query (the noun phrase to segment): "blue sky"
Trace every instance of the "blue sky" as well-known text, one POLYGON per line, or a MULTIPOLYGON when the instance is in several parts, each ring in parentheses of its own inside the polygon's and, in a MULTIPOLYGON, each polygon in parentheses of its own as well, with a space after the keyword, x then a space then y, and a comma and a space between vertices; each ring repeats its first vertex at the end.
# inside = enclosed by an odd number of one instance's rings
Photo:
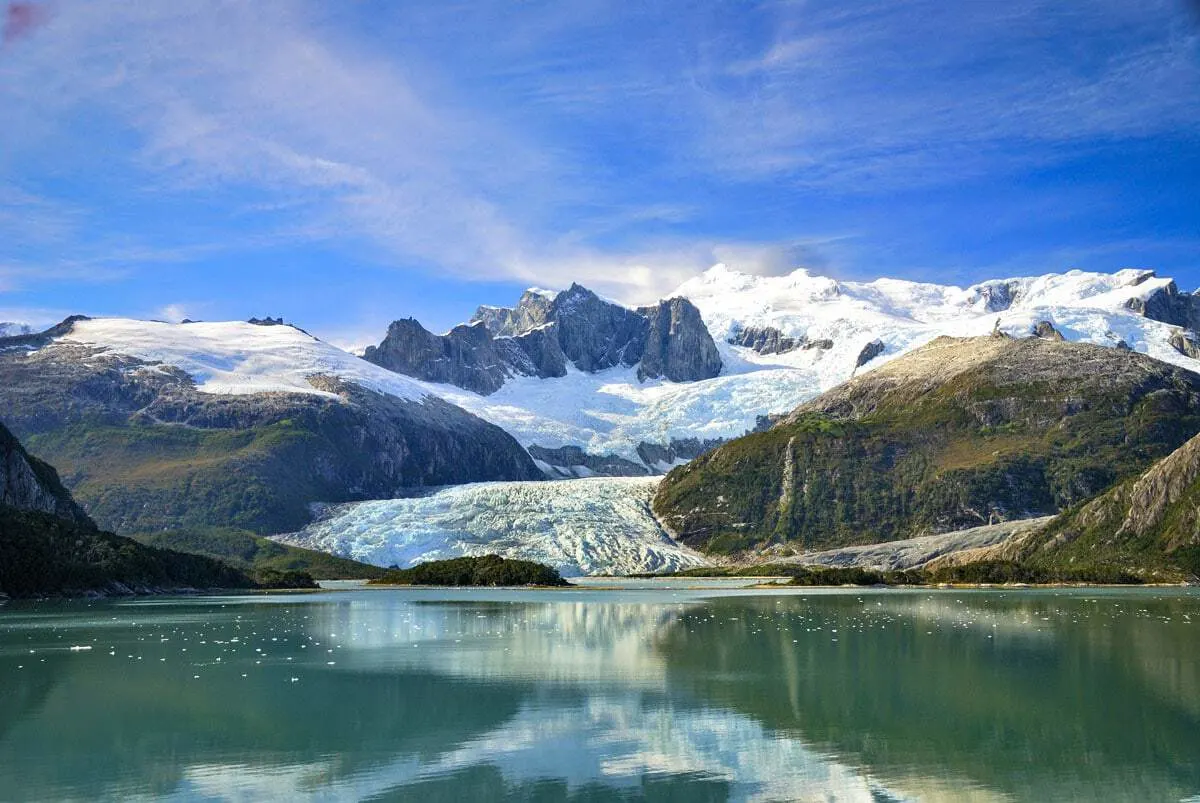
POLYGON ((414 315, 436 330, 464 320, 478 303, 511 303, 526 285, 557 287, 578 281, 629 303, 650 301, 716 261, 767 274, 802 265, 843 279, 891 276, 952 283, 1063 270, 1150 267, 1190 288, 1200 285, 1200 10, 1183 0, 1011 0, 1007 2, 601 2, 597 0, 331 3, 302 0, 58 0, 38 6, 37 24, 6 32, 0 52, 0 319, 43 323, 70 313, 217 319, 279 314, 339 343, 376 341, 392 318, 414 315))

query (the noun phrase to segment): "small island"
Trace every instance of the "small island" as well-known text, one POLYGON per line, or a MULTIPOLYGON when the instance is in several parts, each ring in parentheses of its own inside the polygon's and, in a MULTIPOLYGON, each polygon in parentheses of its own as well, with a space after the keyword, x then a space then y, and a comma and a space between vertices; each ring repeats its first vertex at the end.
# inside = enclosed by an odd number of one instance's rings
POLYGON ((528 586, 561 587, 570 585, 555 568, 531 561, 508 559, 495 554, 474 557, 465 557, 425 562, 407 569, 395 569, 387 571, 383 577, 371 579, 368 585, 473 586, 493 587, 510 586, 528 586))

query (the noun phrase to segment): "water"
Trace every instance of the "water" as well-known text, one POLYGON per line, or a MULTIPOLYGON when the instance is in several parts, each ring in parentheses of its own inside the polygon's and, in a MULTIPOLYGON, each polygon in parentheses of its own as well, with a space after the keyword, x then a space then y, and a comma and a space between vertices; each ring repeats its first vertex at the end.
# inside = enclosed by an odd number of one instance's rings
POLYGON ((1200 794, 1200 595, 1193 590, 951 591, 768 591, 645 589, 632 585, 617 590, 523 591, 349 590, 302 596, 10 604, 0 609, 0 800, 257 800, 582 801, 617 800, 1184 800, 1200 794))

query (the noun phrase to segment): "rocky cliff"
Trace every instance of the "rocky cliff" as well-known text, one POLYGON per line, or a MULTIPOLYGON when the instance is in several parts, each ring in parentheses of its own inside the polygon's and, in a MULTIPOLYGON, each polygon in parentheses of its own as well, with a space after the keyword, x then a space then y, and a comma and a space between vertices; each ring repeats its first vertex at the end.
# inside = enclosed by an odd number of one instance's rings
POLYGON ((53 467, 29 455, 7 428, 0 424, 0 504, 17 509, 45 513, 86 526, 92 525, 84 511, 76 504, 62 484, 53 467))
POLYGON ((677 382, 693 381, 715 377, 720 373, 722 365, 721 358, 697 308, 685 299, 673 298, 661 302, 655 306, 642 308, 638 311, 648 320, 645 343, 638 369, 638 379, 663 378, 677 382))
POLYGON ((1180 446, 1200 429, 1200 376, 1128 351, 1036 338, 981 337, 960 339, 942 338, 815 398, 766 431, 732 441, 669 473, 655 499, 656 514, 687 544, 712 551, 735 552, 783 543, 806 549, 891 540, 992 522, 1052 513, 1086 500, 1180 446))
POLYGON ((444 335, 432 335, 411 318, 394 322, 380 345, 367 348, 363 358, 390 370, 425 380, 450 384, 485 395, 496 392, 511 376, 564 377, 568 362, 583 373, 637 365, 639 380, 662 378, 682 383, 717 377, 722 367, 719 353, 697 309, 685 299, 675 298, 635 310, 605 300, 580 285, 575 284, 554 296, 527 290, 515 308, 479 307, 471 323, 458 326, 444 335))

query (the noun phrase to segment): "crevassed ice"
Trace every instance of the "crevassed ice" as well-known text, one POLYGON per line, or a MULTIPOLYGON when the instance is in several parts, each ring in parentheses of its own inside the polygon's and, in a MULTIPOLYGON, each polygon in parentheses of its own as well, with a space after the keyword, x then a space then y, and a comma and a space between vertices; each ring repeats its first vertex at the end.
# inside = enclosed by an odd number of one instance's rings
POLYGON ((282 541, 378 565, 407 567, 430 560, 495 553, 506 557, 538 561, 553 566, 565 575, 620 574, 676 570, 707 563, 701 555, 669 539, 650 513, 649 502, 659 479, 621 477, 539 482, 500 482, 471 484, 442 489, 424 497, 352 503, 331 507, 326 515, 300 532, 278 537, 282 541))

